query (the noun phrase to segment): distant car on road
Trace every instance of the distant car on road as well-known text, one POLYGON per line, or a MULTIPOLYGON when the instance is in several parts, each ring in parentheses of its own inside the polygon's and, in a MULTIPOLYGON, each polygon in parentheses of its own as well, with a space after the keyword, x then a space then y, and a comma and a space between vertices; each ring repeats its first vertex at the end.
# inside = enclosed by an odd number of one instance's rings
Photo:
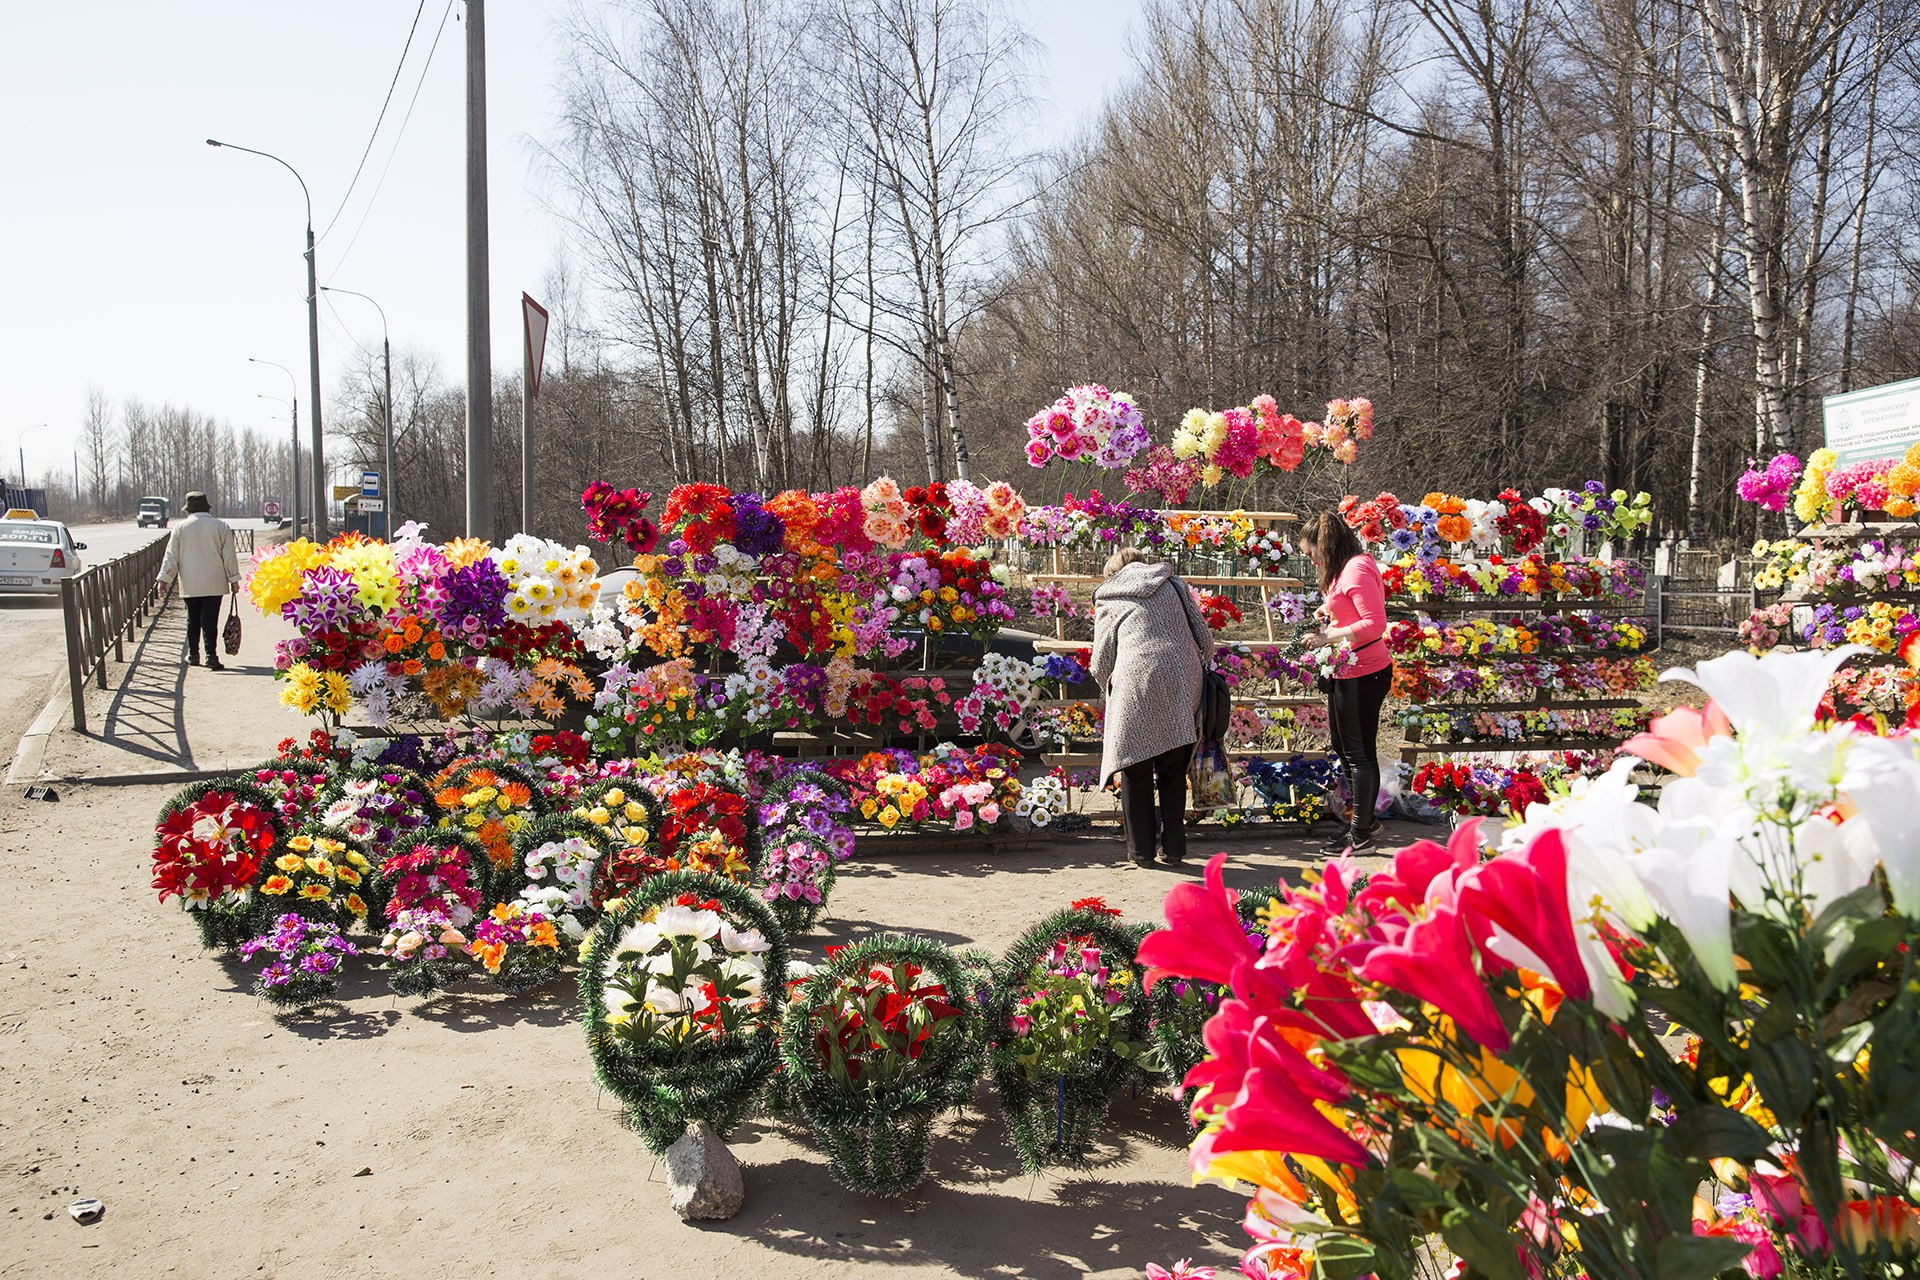
POLYGON ((269 497, 264 500, 262 506, 262 523, 277 526, 281 520, 281 502, 276 498, 269 497))
POLYGON ((152 495, 142 497, 138 502, 137 527, 144 528, 151 525, 167 529, 169 521, 169 502, 167 498, 152 495))
POLYGON ((44 520, 33 509, 9 509, 0 520, 0 592, 58 593, 61 580, 80 571, 83 566, 78 552, 85 549, 86 544, 74 541, 66 525, 58 521, 44 520))

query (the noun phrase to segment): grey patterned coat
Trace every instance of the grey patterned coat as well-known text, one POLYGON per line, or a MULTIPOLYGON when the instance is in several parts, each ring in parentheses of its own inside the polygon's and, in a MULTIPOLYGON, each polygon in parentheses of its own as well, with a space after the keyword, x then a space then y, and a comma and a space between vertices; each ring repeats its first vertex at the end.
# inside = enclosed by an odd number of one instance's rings
POLYGON ((1204 663, 1212 659, 1214 640, 1187 587, 1166 564, 1135 563, 1124 566, 1096 590, 1092 673, 1106 694, 1101 783, 1123 768, 1197 741, 1204 663))

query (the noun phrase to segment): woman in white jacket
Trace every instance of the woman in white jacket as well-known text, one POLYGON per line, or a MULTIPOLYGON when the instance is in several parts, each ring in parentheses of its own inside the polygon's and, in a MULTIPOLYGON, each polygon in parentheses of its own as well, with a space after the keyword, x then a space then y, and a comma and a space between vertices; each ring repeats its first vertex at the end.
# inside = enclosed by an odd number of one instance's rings
POLYGON ((1130 547, 1114 554, 1106 563, 1106 579, 1095 592, 1093 671, 1105 694, 1101 785, 1118 772, 1122 777, 1121 800, 1130 860, 1137 866, 1152 866, 1157 842, 1162 862, 1176 866, 1184 859, 1187 768, 1197 739, 1205 665, 1213 657, 1213 639, 1188 587, 1167 565, 1150 563, 1142 552, 1130 547))
POLYGON ((237 592, 240 578, 234 534, 231 528, 212 514, 206 493, 194 490, 185 495, 186 519, 173 527, 158 578, 163 589, 178 579, 186 605, 188 618, 188 662, 197 666, 203 639, 208 669, 223 670, 218 655, 218 631, 222 599, 230 592, 237 592))

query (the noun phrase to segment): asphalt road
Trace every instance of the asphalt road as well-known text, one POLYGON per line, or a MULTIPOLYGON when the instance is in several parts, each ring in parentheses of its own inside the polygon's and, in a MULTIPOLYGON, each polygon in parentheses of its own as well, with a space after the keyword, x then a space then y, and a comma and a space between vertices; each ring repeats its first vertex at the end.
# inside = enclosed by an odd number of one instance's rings
MULTIPOLYGON (((65 689, 66 671, 64 631, 58 595, 0 593, 0 777, 11 763, 21 739, 50 698, 65 689)), ((166 533, 152 528, 139 529, 131 522, 70 526, 75 540, 88 544, 80 554, 85 567, 134 551, 166 533)))

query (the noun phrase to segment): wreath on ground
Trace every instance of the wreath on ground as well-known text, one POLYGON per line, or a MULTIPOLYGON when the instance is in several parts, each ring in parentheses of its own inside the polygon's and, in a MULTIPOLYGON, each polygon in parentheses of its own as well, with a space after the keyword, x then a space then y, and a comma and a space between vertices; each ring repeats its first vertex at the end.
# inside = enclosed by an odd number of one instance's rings
POLYGON ((889 933, 838 950, 791 994, 780 1032, 787 1101, 800 1109, 829 1158, 832 1175, 850 1190, 893 1197, 909 1192, 926 1176, 932 1124, 940 1114, 967 1101, 983 1066, 979 1002, 965 962, 950 949, 925 937, 889 933), (893 1072, 888 1079, 861 1079, 864 1061, 877 1061, 880 1053, 893 1072))
POLYGON ((1088 1163, 1094 1137, 1114 1090, 1136 1071, 1147 1045, 1149 1008, 1141 992, 1136 957, 1148 927, 1123 925, 1114 911, 1096 902, 1050 915, 1022 935, 995 966, 996 980, 986 1016, 992 1074, 1022 1166, 1031 1173, 1049 1165, 1083 1166, 1088 1163), (1107 1027, 1095 1042, 1066 1049, 1046 1043, 1051 1027, 1084 1026, 1090 1022, 1107 1027), (1052 977, 1050 968, 1082 968, 1105 975, 1099 991, 1092 976, 1052 977), (1105 1000, 1107 990, 1122 992, 1117 1003, 1105 1000), (1077 1003, 1089 1017, 1075 1018, 1071 1008, 1077 1003), (1035 979, 1044 990, 1034 1003, 1035 979))
POLYGON ((656 1154, 662 1154, 696 1121, 703 1121, 722 1138, 744 1116, 779 1061, 778 1022, 786 991, 787 945, 774 913, 753 889, 709 873, 672 871, 640 884, 598 923, 586 947, 579 976, 582 1019, 591 1059, 600 1083, 626 1106, 630 1124, 656 1154), (714 912, 737 939, 747 930, 758 932, 762 941, 757 1005, 744 1015, 740 1026, 722 1035, 698 1036, 681 1032, 699 1028, 702 1009, 667 1021, 656 1035, 623 1011, 609 1010, 609 979, 620 975, 622 950, 647 941, 635 932, 670 908, 714 912))

